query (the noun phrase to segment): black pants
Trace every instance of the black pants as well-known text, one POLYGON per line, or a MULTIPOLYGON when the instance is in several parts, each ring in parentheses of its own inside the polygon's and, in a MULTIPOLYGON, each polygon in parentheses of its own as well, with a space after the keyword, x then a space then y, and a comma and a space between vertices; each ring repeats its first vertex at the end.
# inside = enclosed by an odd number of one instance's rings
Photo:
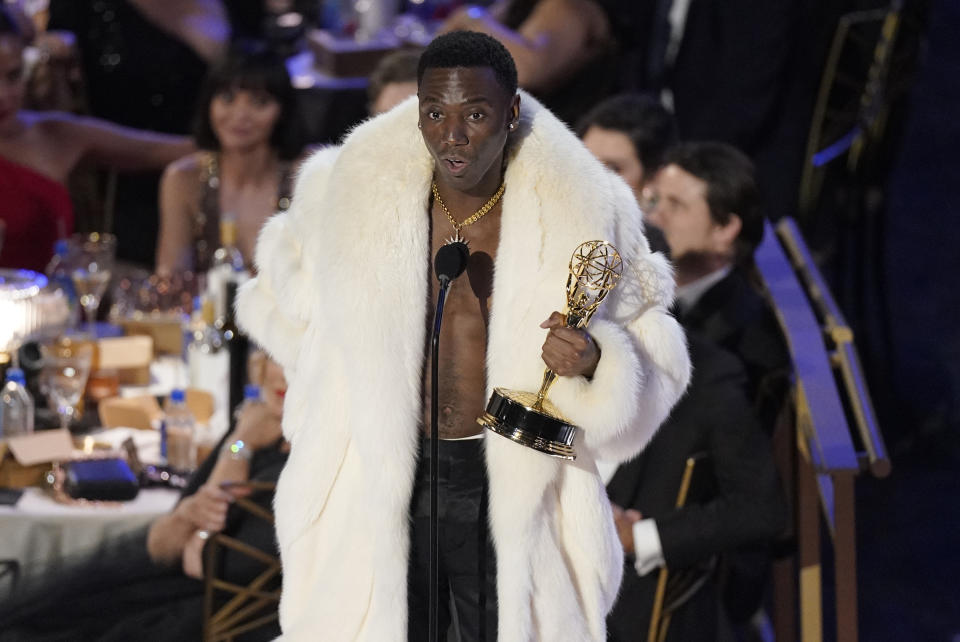
MULTIPOLYGON (((447 640, 449 631, 457 631, 461 642, 494 642, 497 635, 496 566, 494 551, 487 527, 487 482, 483 450, 483 439, 452 441, 439 441, 439 571, 438 628, 440 640, 447 640)), ((408 576, 408 642, 426 642, 429 634, 429 552, 430 480, 429 468, 430 442, 423 439, 411 505, 411 546, 408 576)))

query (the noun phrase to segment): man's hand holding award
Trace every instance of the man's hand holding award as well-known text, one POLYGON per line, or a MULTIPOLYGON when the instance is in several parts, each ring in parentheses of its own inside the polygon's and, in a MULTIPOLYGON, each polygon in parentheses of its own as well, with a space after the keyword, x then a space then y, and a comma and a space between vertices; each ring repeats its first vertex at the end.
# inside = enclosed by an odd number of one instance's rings
MULTIPOLYGON (((478 423, 497 434, 523 445, 552 456, 568 460, 576 459, 573 443, 578 428, 566 421, 546 396, 557 374, 547 367, 540 388, 536 393, 495 388, 487 405, 486 412, 477 419, 478 423)), ((616 248, 604 241, 588 241, 577 247, 571 259, 566 289, 567 306, 565 324, 567 328, 584 329, 601 302, 617 283, 622 273, 622 259, 616 248)))

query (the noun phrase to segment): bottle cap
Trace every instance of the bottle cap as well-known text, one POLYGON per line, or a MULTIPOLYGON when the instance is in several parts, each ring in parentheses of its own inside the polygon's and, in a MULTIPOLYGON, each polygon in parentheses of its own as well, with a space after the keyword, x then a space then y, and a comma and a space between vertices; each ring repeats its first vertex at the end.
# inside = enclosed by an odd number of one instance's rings
POLYGON ((183 403, 185 400, 185 391, 182 389, 173 389, 170 394, 170 398, 172 402, 177 403, 183 403))
POLYGON ((255 384, 246 384, 244 388, 244 400, 259 400, 261 391, 259 386, 255 384))
POLYGON ((69 247, 67 239, 57 239, 54 244, 54 251, 53 249, 55 255, 63 255, 67 254, 69 247))
POLYGON ((6 380, 15 382, 21 385, 25 385, 25 378, 24 371, 19 368, 9 368, 6 374, 6 380))

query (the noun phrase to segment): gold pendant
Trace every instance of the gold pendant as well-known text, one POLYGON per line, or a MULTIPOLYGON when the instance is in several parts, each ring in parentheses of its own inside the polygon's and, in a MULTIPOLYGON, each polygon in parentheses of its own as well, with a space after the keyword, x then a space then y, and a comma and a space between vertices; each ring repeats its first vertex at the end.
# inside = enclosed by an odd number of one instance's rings
POLYGON ((455 234, 449 238, 445 240, 445 245, 451 245, 456 243, 460 243, 464 245, 469 247, 469 243, 460 233, 460 229, 455 229, 455 234))

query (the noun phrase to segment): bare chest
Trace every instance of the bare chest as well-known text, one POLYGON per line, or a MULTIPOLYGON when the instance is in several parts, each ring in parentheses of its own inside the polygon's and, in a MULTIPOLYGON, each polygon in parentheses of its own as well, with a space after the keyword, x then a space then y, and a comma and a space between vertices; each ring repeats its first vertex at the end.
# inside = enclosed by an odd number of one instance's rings
MULTIPOLYGON (((442 438, 466 437, 481 432, 475 420, 484 408, 486 387, 485 370, 489 313, 493 292, 494 264, 499 243, 500 209, 499 204, 478 221, 462 229, 461 234, 468 241, 470 256, 465 273, 452 283, 445 305, 440 341, 438 378, 439 382, 439 429, 442 438)), ((435 204, 431 211, 431 234, 432 256, 454 234, 455 230, 441 209, 435 204)), ((430 310, 432 315, 435 309, 439 288, 436 278, 432 278, 430 310)), ((425 385, 425 397, 429 402, 430 386, 425 385)), ((429 419, 429 404, 425 404, 425 417, 429 419)), ((425 372, 430 373, 429 360, 425 372)))

